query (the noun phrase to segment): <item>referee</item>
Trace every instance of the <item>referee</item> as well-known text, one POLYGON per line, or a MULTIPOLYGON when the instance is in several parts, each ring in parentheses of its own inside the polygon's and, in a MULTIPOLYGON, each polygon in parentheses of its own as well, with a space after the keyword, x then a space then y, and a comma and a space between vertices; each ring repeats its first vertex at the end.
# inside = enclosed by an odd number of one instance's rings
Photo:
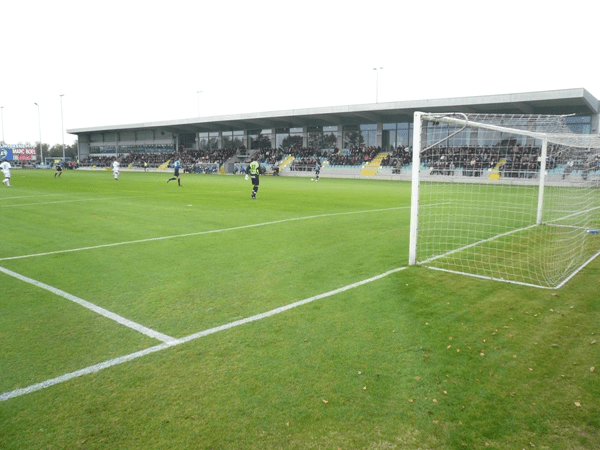
POLYGON ((247 173, 251 175, 250 176, 252 182, 253 188, 251 196, 252 196, 252 199, 256 199, 256 195, 258 191, 259 187, 260 168, 260 164, 254 159, 249 165, 247 169, 247 173))

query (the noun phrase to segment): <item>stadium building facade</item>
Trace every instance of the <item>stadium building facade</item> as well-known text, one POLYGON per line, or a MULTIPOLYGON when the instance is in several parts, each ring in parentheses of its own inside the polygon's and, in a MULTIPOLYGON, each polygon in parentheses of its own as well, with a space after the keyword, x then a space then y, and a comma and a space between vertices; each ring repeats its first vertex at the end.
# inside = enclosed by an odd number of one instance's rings
MULTIPOLYGON (((93 127, 67 130, 70 134, 78 135, 79 158, 94 156, 117 156, 133 153, 139 154, 165 152, 172 152, 177 149, 204 150, 245 148, 249 150, 291 148, 343 149, 358 145, 381 148, 382 151, 391 151, 401 146, 408 147, 412 145, 413 116, 415 111, 512 114, 573 115, 566 120, 573 132, 587 134, 599 134, 599 117, 600 101, 583 88, 486 96, 406 101, 300 109, 263 113, 259 112, 253 113, 143 123, 93 127)), ((234 163, 224 165, 225 172, 233 172, 234 163)))

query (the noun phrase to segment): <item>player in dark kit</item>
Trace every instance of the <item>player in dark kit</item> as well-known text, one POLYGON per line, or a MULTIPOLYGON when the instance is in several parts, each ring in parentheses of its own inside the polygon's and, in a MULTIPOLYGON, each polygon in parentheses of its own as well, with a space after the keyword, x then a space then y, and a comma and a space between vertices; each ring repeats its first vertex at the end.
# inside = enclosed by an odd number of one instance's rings
POLYGON ((173 177, 168 179, 167 182, 174 180, 177 180, 179 186, 181 186, 180 175, 179 171, 181 167, 181 163, 179 159, 175 159, 177 160, 173 163, 174 172, 174 176, 173 177))
POLYGON ((55 171, 54 178, 60 178, 62 175, 62 163, 63 162, 59 161, 55 164, 56 173, 55 171))
POLYGON ((247 168, 247 172, 250 176, 252 183, 253 187, 252 194, 252 199, 256 199, 256 195, 258 191, 259 187, 260 169, 260 164, 256 161, 252 161, 247 168))

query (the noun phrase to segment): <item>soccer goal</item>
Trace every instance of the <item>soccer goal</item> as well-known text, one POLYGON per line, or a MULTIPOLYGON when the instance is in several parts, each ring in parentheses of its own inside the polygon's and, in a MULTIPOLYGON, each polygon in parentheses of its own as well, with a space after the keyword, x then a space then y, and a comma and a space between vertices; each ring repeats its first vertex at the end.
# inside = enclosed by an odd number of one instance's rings
POLYGON ((413 160, 409 263, 471 276, 547 288, 559 288, 600 253, 600 176, 600 136, 572 133, 566 123, 566 116, 469 114, 453 113, 436 114, 416 112, 414 119, 413 160))

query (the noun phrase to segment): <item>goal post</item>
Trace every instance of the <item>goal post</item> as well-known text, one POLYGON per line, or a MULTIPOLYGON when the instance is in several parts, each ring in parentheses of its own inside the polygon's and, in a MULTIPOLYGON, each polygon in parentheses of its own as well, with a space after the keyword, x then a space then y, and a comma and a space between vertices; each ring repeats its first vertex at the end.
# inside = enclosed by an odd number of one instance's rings
POLYGON ((409 263, 471 276, 547 288, 560 287, 591 260, 600 254, 600 238, 597 234, 600 219, 600 136, 575 134, 567 127, 566 116, 532 115, 511 115, 414 112, 414 123, 409 263))

